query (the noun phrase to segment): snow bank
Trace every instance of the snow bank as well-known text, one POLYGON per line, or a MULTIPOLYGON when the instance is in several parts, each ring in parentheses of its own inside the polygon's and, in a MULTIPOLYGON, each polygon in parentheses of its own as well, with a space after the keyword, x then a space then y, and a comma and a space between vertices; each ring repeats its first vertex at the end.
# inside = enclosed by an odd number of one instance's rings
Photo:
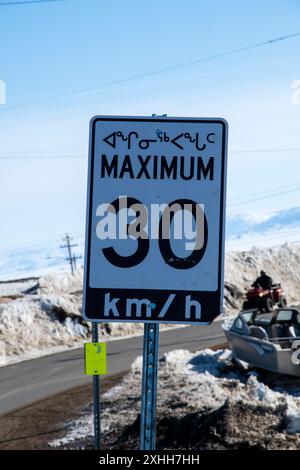
MULTIPOLYGON (((157 415, 158 448, 179 448, 178 446, 170 447, 169 439, 174 427, 198 421, 198 426, 194 445, 186 443, 188 448, 207 447, 204 434, 207 430, 207 423, 213 423, 216 418, 224 422, 230 416, 227 430, 223 428, 224 438, 234 446, 246 439, 250 438, 255 442, 263 442, 266 436, 259 435, 265 432, 264 424, 273 443, 279 446, 281 441, 287 446, 300 444, 300 398, 284 392, 275 391, 260 381, 254 373, 238 369, 233 365, 231 352, 227 350, 214 351, 206 349, 195 353, 184 350, 177 350, 166 353, 160 362, 159 368, 157 415), (247 413, 250 414, 249 429, 245 428, 247 413), (255 420, 264 420, 259 426, 255 420), (226 436, 226 432, 231 432, 231 437, 226 436)), ((139 357, 132 365, 130 373, 124 378, 123 382, 103 395, 101 424, 104 448, 130 448, 138 445, 138 416, 140 412, 141 358, 139 357)), ((90 411, 79 418, 66 424, 66 435, 49 444, 54 447, 89 447, 93 433, 93 417, 90 411)), ((180 435, 181 439, 188 439, 188 433, 187 437, 180 435)))
POLYGON ((47 274, 39 279, 38 292, 41 294, 57 294, 69 292, 69 293, 80 292, 82 291, 83 275, 83 269, 81 268, 76 270, 73 274, 66 272, 57 273, 57 272, 47 274))
POLYGON ((6 363, 13 362, 18 358, 28 358, 37 356, 39 352, 47 350, 49 352, 65 349, 71 347, 87 338, 89 330, 87 325, 83 324, 80 317, 70 316, 66 313, 60 316, 55 313, 57 306, 55 303, 51 304, 48 298, 47 304, 44 299, 34 295, 29 298, 22 298, 0 305, 0 342, 3 348, 0 348, 1 360, 2 365, 6 363))
MULTIPOLYGON (((14 285, 14 297, 7 297, 0 299, 0 366, 23 360, 65 350, 69 348, 80 347, 84 341, 90 340, 91 334, 91 325, 83 320, 81 313, 82 303, 82 290, 83 272, 82 268, 76 271, 74 276, 66 272, 48 274, 29 286, 21 282, 21 291, 14 285)), ((99 328, 99 336, 105 339, 115 338, 142 334, 144 325, 137 323, 100 323, 99 328)))
MULTIPOLYGON (((67 272, 50 273, 36 280, 1 284, 0 299, 0 363, 5 364, 13 361, 36 356, 51 352, 81 345, 83 341, 90 339, 90 326, 84 322, 81 315, 83 269, 79 268, 73 276, 67 272)), ((290 302, 297 303, 299 298, 298 289, 300 282, 300 246, 286 244, 280 247, 265 249, 254 248, 249 251, 227 253, 225 267, 225 309, 227 313, 236 313, 237 309, 241 308, 245 291, 256 277, 261 269, 266 270, 273 277, 274 281, 281 282, 286 292, 290 302)), ((103 338, 108 338, 141 334, 143 330, 143 324, 117 323, 102 323, 99 328, 100 334, 103 338)))
POLYGON ((261 270, 265 270, 273 279, 274 282, 280 282, 283 287, 289 303, 300 303, 300 294, 299 290, 300 280, 300 246, 287 243, 278 247, 266 248, 260 248, 254 247, 248 251, 235 251, 226 253, 225 258, 225 306, 228 311, 233 308, 241 308, 244 293, 258 276, 261 270))

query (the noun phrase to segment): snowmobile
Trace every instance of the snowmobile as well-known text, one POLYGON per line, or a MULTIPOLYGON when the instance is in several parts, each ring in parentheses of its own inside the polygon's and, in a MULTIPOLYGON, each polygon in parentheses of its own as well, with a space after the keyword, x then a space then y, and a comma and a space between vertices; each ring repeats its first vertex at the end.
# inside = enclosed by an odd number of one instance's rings
POLYGON ((287 300, 283 293, 283 289, 280 284, 273 284, 270 289, 264 289, 259 286, 250 288, 246 293, 246 299, 243 304, 243 310, 257 308, 260 313, 266 312, 268 313, 273 311, 274 305, 284 309, 287 305, 287 300))

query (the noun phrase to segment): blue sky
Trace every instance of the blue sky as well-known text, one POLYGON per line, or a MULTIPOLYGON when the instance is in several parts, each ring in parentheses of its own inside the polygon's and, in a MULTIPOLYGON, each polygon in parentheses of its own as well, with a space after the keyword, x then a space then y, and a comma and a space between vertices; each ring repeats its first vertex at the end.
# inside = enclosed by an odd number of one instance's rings
POLYGON ((299 49, 300 37, 195 65, 62 98, 24 106, 18 105, 121 79, 257 43, 299 31, 300 3, 296 0, 236 1, 153 0, 149 2, 133 1, 66 0, 58 2, 0 7, 1 22, 0 37, 0 80, 5 81, 7 89, 7 105, 0 105, 0 156, 12 158, 0 160, 0 216, 2 220, 0 238, 1 248, 18 246, 66 232, 83 232, 86 194, 86 159, 19 160, 12 157, 78 155, 87 156, 88 120, 96 114, 148 115, 154 113, 165 113, 176 116, 222 116, 229 122, 228 214, 242 213, 262 217, 267 213, 299 205, 299 190, 248 204, 232 205, 242 197, 300 183, 300 151, 244 153, 240 150, 300 148, 300 105, 292 104, 292 81, 300 79, 299 49))

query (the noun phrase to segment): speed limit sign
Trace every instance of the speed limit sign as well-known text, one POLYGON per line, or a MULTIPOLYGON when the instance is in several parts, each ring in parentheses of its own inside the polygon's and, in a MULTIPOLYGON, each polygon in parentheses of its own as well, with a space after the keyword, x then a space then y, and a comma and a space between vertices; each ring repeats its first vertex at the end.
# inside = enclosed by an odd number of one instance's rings
POLYGON ((227 135, 227 123, 223 119, 201 118, 95 116, 90 123, 90 138, 86 233, 85 270, 83 304, 83 315, 88 321, 125 322, 194 323, 209 323, 222 312, 223 294, 223 270, 227 135))

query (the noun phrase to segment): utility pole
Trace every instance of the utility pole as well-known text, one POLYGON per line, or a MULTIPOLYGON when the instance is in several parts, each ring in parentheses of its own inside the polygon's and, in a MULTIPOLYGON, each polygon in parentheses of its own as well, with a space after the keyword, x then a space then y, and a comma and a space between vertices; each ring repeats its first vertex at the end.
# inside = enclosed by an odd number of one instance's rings
POLYGON ((59 247, 63 249, 67 248, 68 252, 68 256, 66 259, 70 264, 71 269, 71 273, 74 274, 74 272, 76 269, 76 260, 82 258, 82 256, 77 256, 73 253, 72 252, 72 248, 78 246, 78 244, 72 243, 72 237, 70 237, 68 233, 67 233, 63 239, 64 244, 59 247))

